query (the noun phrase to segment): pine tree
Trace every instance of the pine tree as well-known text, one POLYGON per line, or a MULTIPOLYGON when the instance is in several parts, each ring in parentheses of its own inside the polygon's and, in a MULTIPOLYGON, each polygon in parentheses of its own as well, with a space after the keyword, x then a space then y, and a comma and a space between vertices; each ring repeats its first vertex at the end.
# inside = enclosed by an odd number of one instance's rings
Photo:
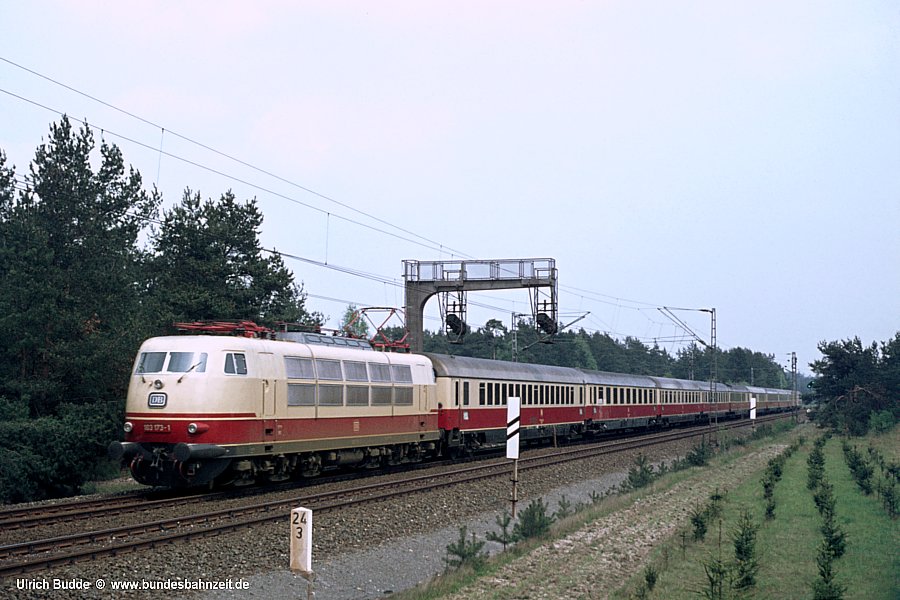
POLYGON ((741 589, 753 586, 756 582, 756 575, 759 569, 759 564, 756 554, 756 537, 758 530, 749 511, 745 509, 741 511, 736 530, 732 532, 735 560, 735 580, 733 587, 741 589))

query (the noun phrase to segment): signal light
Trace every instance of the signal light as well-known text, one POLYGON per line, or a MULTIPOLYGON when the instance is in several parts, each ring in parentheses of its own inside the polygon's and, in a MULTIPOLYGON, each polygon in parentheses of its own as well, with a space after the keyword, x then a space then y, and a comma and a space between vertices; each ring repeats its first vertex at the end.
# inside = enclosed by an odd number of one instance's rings
POLYGON ((465 322, 462 321, 458 315, 452 313, 447 316, 446 320, 446 324, 455 335, 461 336, 466 334, 468 330, 468 327, 465 322))
POLYGON ((538 313, 536 316, 536 320, 539 327, 545 334, 552 335, 558 332, 558 324, 545 313, 538 313))

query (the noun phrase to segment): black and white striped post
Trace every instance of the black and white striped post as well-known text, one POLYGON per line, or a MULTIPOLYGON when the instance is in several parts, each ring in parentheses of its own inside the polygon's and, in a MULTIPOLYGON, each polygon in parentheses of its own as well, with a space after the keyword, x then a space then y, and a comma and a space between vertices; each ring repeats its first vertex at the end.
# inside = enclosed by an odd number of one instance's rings
POLYGON ((506 454, 507 458, 513 460, 512 497, 512 518, 516 517, 518 473, 519 444, 520 440, 520 397, 509 397, 507 401, 507 445, 506 454))
POLYGON ((751 431, 755 433, 756 429, 757 407, 757 400, 756 396, 750 395, 750 411, 751 427, 751 431))

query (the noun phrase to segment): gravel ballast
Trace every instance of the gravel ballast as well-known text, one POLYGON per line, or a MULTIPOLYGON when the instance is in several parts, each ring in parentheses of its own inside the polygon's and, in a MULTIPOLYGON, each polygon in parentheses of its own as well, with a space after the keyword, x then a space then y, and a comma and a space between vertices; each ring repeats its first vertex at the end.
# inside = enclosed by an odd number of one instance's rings
MULTIPOLYGON (((510 483, 505 476, 473 484, 458 484, 446 489, 425 492, 340 511, 315 515, 313 565, 316 575, 314 586, 316 600, 349 600, 385 597, 389 592, 404 590, 443 571, 447 545, 457 540, 463 524, 481 540, 487 530, 498 531, 496 516, 509 507, 510 483)), ((164 597, 217 599, 232 598, 306 598, 306 581, 288 571, 288 515, 282 521, 214 538, 107 558, 0 581, 0 598, 156 598, 164 597), (199 581, 218 581, 248 587, 242 590, 193 592, 140 588, 193 584, 199 581), (29 582, 104 582, 106 588, 56 590, 20 589, 17 579, 29 582), (128 593, 112 591, 113 582, 129 582, 139 588, 128 593)), ((554 511, 562 494, 571 503, 588 503, 592 494, 602 494, 622 481, 638 453, 633 451, 520 473, 519 490, 520 508, 541 495, 554 511)), ((642 450, 652 463, 685 455, 699 441, 699 437, 642 450)), ((496 551, 500 545, 489 543, 485 549, 496 551)))

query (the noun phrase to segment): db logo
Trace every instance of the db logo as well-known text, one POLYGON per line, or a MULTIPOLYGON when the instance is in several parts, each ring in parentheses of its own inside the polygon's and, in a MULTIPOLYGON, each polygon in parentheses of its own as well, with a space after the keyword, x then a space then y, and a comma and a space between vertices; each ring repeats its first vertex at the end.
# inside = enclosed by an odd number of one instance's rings
POLYGON ((160 393, 150 393, 148 400, 148 406, 151 408, 161 408, 166 406, 167 400, 167 395, 164 393, 160 393))

